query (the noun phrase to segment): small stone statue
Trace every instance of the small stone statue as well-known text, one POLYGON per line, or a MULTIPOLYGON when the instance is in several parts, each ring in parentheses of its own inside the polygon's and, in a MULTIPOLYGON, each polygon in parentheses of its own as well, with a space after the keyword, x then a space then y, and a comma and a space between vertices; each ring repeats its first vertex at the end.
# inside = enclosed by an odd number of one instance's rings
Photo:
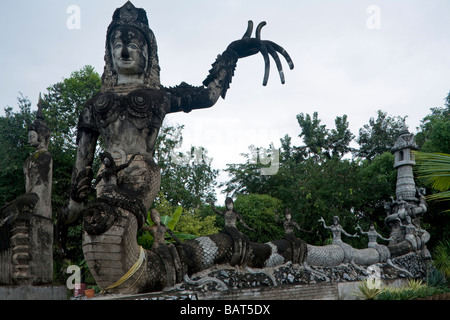
POLYGON ((129 167, 135 157, 135 154, 129 159, 127 163, 117 166, 111 154, 107 152, 104 152, 100 154, 101 163, 102 162, 104 167, 100 174, 96 178, 95 186, 98 188, 105 188, 104 192, 108 191, 112 188, 117 189, 117 174, 122 170, 129 167))
POLYGON ((375 227, 373 223, 370 223, 369 230, 365 233, 359 225, 354 229, 361 231, 360 232, 361 234, 366 235, 367 235, 369 240, 368 245, 369 248, 373 248, 377 250, 380 255, 380 262, 385 262, 390 256, 390 254, 389 250, 386 245, 381 245, 377 243, 377 239, 379 238, 384 241, 390 241, 393 239, 387 239, 383 237, 375 230, 375 227))
POLYGON ((162 246, 165 246, 166 244, 165 236, 166 232, 179 244, 181 243, 172 231, 165 225, 161 222, 160 213, 156 210, 152 208, 150 215, 151 219, 155 225, 151 226, 143 226, 142 230, 151 232, 153 237, 153 246, 152 248, 156 250, 162 246))
POLYGON ((156 209, 152 209, 150 214, 151 220, 155 223, 151 226, 144 226, 142 229, 151 233, 153 237, 153 241, 152 250, 160 256, 162 257, 162 261, 165 267, 166 273, 166 285, 171 286, 175 285, 175 283, 180 281, 181 274, 180 269, 180 266, 177 270, 177 266, 181 263, 175 263, 179 257, 173 244, 167 244, 165 238, 165 234, 168 233, 175 241, 177 245, 182 244, 172 231, 165 225, 161 221, 160 214, 156 209))
POLYGON ((405 224, 402 223, 400 219, 399 218, 399 223, 400 227, 404 230, 404 239, 410 243, 414 252, 417 252, 421 247, 421 240, 417 233, 417 229, 412 222, 412 220, 410 216, 406 216, 404 220, 405 220, 405 224))
POLYGON ((326 225, 322 216, 319 220, 319 222, 322 222, 324 228, 331 230, 333 237, 332 243, 339 246, 343 249, 344 253, 344 262, 349 262, 353 263, 353 250, 354 250, 352 246, 348 244, 343 242, 341 238, 341 234, 344 234, 345 236, 354 238, 359 237, 357 234, 351 235, 344 230, 340 223, 338 216, 333 216, 333 225, 329 226, 326 225))
POLYGON ((233 255, 230 262, 231 266, 239 265, 246 266, 246 263, 249 245, 249 241, 248 237, 239 231, 236 225, 237 219, 241 223, 243 227, 251 231, 255 231, 246 224, 241 217, 234 208, 234 203, 231 197, 227 197, 225 201, 226 210, 224 212, 218 211, 214 205, 215 204, 211 204, 212 208, 215 213, 223 216, 225 220, 225 226, 222 231, 232 237, 234 245, 233 255))
POLYGON ((223 216, 225 220, 225 227, 232 228, 237 228, 236 223, 238 219, 244 228, 251 231, 255 231, 255 230, 251 228, 245 223, 241 217, 234 208, 234 203, 232 199, 233 198, 227 197, 225 201, 225 205, 227 210, 223 212, 217 210, 214 204, 211 204, 212 208, 215 213, 223 216))
POLYGON ((345 236, 354 238, 359 237, 356 233, 353 235, 351 235, 345 231, 339 223, 340 221, 338 216, 334 216, 333 219, 333 225, 329 226, 326 225, 324 220, 322 216, 319 220, 319 222, 322 222, 324 228, 327 229, 331 230, 333 237, 333 244, 335 244, 338 242, 342 242, 341 235, 342 234, 346 235, 345 236))
MULTIPOLYGON (((286 208, 285 211, 285 222, 284 220, 283 225, 285 232, 285 239, 291 243, 293 249, 292 250, 293 253, 292 262, 301 264, 305 261, 307 252, 307 247, 306 243, 302 240, 296 237, 294 233, 294 229, 304 232, 310 233, 311 231, 302 230, 296 221, 291 220, 291 211, 286 208)), ((276 221, 279 221, 278 212, 276 214, 276 221)))
POLYGON ((39 96, 39 101, 38 105, 37 118, 29 129, 28 141, 30 145, 35 148, 35 152, 26 159, 24 166, 24 172, 26 180, 26 193, 37 193, 39 200, 35 210, 35 214, 50 219, 52 218, 51 200, 52 180, 52 172, 53 164, 52 157, 48 150, 50 139, 50 130, 45 123, 42 111, 43 108, 41 96, 39 96))
MULTIPOLYGON (((29 125, 28 144, 36 149, 26 160, 23 167, 25 178, 25 193, 16 199, 0 208, 0 232, 8 234, 7 243, 0 245, 0 249, 6 249, 11 248, 13 254, 7 263, 1 256, 2 268, 12 263, 11 269, 13 284, 49 284, 53 282, 53 227, 51 198, 52 186, 52 174, 53 162, 52 157, 48 150, 50 139, 50 130, 44 121, 42 99, 39 95, 38 109, 35 121, 29 125)), ((0 275, 0 283, 8 283, 9 279, 3 279, 0 275)), ((0 256, 8 255, 7 251, 0 252, 0 256)))
POLYGON ((359 229, 360 233, 367 235, 369 240, 368 247, 377 250, 379 257, 379 262, 383 263, 385 262, 392 267, 402 272, 406 273, 410 276, 413 276, 408 270, 401 268, 393 263, 391 259, 391 254, 387 246, 378 244, 377 239, 379 238, 384 241, 390 241, 393 239, 389 238, 388 239, 383 237, 376 231, 373 223, 370 223, 369 230, 366 232, 362 231, 362 229, 359 225, 354 229, 359 229))

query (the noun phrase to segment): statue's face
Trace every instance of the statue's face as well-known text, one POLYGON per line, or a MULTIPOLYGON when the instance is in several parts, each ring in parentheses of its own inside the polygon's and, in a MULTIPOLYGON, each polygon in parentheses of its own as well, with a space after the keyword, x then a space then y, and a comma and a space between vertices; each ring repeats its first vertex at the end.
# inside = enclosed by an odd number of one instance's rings
POLYGON ((233 200, 232 202, 231 198, 227 198, 225 202, 226 206, 226 207, 228 210, 232 210, 234 207, 233 200))
POLYGON ((38 133, 36 131, 32 130, 31 129, 28 133, 28 142, 31 147, 37 147, 41 144, 40 143, 38 139, 38 133))
POLYGON ((109 158, 105 157, 103 160, 103 162, 106 167, 110 167, 111 166, 111 162, 109 158))
POLYGON ((148 58, 148 51, 146 42, 144 37, 137 29, 131 28, 119 28, 113 32, 110 39, 110 43, 112 55, 113 65, 116 72, 120 75, 141 75, 146 71, 148 58))

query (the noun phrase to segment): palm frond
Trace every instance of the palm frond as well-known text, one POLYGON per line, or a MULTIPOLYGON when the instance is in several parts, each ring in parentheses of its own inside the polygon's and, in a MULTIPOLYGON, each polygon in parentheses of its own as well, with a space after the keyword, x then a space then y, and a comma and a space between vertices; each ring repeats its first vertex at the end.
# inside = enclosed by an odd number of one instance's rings
MULTIPOLYGON (((416 171, 418 175, 418 179, 422 180, 426 184, 432 188, 438 191, 446 191, 450 189, 450 154, 438 153, 430 153, 418 152, 414 152, 417 165, 416 166, 416 171)), ((449 193, 443 193, 447 195, 442 196, 438 196, 439 198, 446 197, 450 200, 449 193)))

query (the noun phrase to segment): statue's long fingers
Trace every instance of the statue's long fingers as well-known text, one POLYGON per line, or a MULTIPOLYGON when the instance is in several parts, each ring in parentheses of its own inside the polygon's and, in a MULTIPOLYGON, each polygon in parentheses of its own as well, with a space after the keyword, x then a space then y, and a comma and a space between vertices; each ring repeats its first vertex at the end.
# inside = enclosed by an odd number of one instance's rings
POLYGON ((270 44, 266 46, 270 55, 271 55, 275 62, 280 76, 281 82, 283 84, 285 83, 285 79, 283 70, 282 66, 281 61, 275 49, 270 45, 270 44))
POLYGON ((270 72, 270 60, 268 55, 268 51, 264 43, 263 44, 262 42, 260 51, 263 56, 265 64, 265 72, 263 82, 263 86, 265 86, 267 85, 270 72))
POLYGON ((250 38, 253 30, 253 21, 251 20, 248 21, 248 26, 246 31, 242 39, 249 38, 250 38))
POLYGON ((257 26, 256 33, 256 38, 260 40, 261 40, 261 30, 266 24, 266 22, 264 21, 262 22, 257 26))
POLYGON ((271 45, 276 51, 283 55, 287 62, 291 70, 294 69, 294 64, 292 60, 286 50, 277 44, 271 41, 267 41, 267 43, 271 45))

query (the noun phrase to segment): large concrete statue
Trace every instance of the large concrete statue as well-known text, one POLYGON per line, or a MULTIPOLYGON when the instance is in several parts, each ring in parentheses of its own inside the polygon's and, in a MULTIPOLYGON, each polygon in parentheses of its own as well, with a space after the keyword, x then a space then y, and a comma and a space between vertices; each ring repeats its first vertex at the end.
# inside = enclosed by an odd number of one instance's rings
POLYGON ((51 284, 53 280, 53 228, 51 199, 52 183, 52 157, 48 150, 50 138, 50 130, 44 122, 41 99, 39 98, 37 118, 33 123, 29 125, 28 138, 29 145, 36 149, 26 160, 23 167, 25 178, 25 193, 13 201, 0 208, 0 225, 2 237, 0 247, 0 284, 17 285, 36 285, 51 284))
POLYGON ((183 83, 173 89, 161 86, 159 75, 160 69, 158 60, 156 39, 149 27, 145 10, 135 8, 131 2, 127 2, 122 8, 116 10, 107 32, 106 41, 105 67, 101 92, 89 101, 80 116, 78 127, 78 150, 75 168, 73 174, 73 188, 69 205, 63 214, 65 223, 73 222, 83 207, 86 195, 83 191, 89 186, 94 153, 98 138, 102 137, 107 151, 111 154, 118 165, 126 164, 131 157, 135 156, 129 167, 118 174, 117 184, 120 189, 131 193, 149 209, 159 189, 160 183, 160 171, 153 158, 156 139, 164 118, 168 113, 181 112, 189 112, 195 109, 209 108, 215 104, 220 96, 224 97, 229 87, 238 59, 261 52, 266 60, 266 72, 264 81, 266 85, 269 72, 269 54, 275 59, 283 82, 284 77, 277 51, 284 55, 292 69, 294 65, 285 50, 273 42, 261 40, 261 29, 264 24, 260 24, 256 31, 256 38, 251 38, 252 28, 251 21, 243 39, 233 42, 217 59, 202 86, 196 87, 183 83))
MULTIPOLYGON (((142 228, 145 216, 160 188, 160 170, 153 158, 156 139, 165 116, 170 113, 183 112, 212 107, 220 97, 224 98, 231 82, 238 59, 262 52, 265 62, 265 71, 263 86, 267 84, 270 66, 269 55, 275 60, 281 79, 284 84, 284 76, 278 53, 283 55, 292 69, 293 63, 285 50, 274 42, 261 40, 261 30, 265 23, 259 24, 256 30, 256 37, 252 39, 253 25, 251 21, 242 39, 232 42, 218 58, 201 86, 193 86, 183 83, 170 89, 161 85, 156 39, 149 27, 146 12, 129 2, 115 11, 106 35, 105 69, 102 78, 101 92, 88 101, 79 118, 77 143, 78 148, 70 199, 59 219, 60 224, 71 224, 83 211, 85 231, 83 246, 86 260, 95 279, 101 287, 113 292, 140 292, 166 287, 186 274, 202 270, 220 261, 227 261, 227 256, 236 257, 242 254, 233 253, 233 248, 237 248, 235 239, 226 233, 199 238, 183 244, 147 252, 138 246, 136 240, 137 229, 142 228), (118 170, 114 172, 113 179, 103 179, 96 185, 97 197, 90 205, 85 205, 93 177, 92 168, 97 140, 101 137, 118 170)), ((99 173, 104 177, 108 168, 104 164, 99 173)))

